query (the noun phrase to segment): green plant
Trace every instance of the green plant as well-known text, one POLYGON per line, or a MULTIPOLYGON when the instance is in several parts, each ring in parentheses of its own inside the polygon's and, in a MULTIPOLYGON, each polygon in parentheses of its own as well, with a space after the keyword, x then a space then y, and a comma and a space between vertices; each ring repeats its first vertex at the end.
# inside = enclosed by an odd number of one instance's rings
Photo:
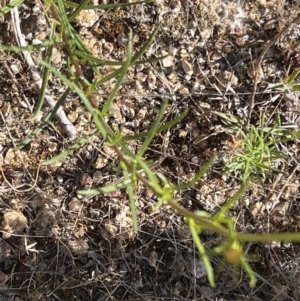
MULTIPOLYGON (((233 205, 248 188, 251 177, 261 175, 264 179, 266 170, 279 171, 271 166, 272 160, 285 157, 276 148, 276 144, 284 139, 284 133, 279 123, 271 128, 265 127, 265 118, 261 118, 260 129, 251 126, 248 130, 244 123, 229 115, 219 114, 224 120, 231 132, 241 143, 238 150, 232 156, 227 165, 227 172, 243 171, 243 183, 233 196, 212 216, 205 212, 192 212, 185 209, 176 198, 177 192, 194 186, 212 165, 217 155, 215 153, 190 181, 180 185, 170 183, 162 173, 153 171, 150 166, 144 159, 145 153, 154 136, 172 127, 186 116, 186 110, 173 120, 161 124, 169 102, 165 100, 157 117, 154 121, 149 130, 137 135, 125 137, 119 128, 111 128, 106 120, 109 110, 129 68, 137 64, 157 62, 160 58, 142 60, 142 56, 152 43, 159 28, 159 24, 154 30, 140 49, 134 54, 132 43, 132 35, 130 34, 125 61, 112 63, 94 57, 86 47, 79 36, 70 23, 82 9, 111 8, 121 7, 121 3, 110 6, 87 6, 88 1, 82 1, 80 5, 66 1, 58 0, 56 1, 45 1, 48 8, 44 11, 49 14, 52 24, 49 41, 43 43, 42 47, 47 47, 47 53, 44 60, 35 58, 36 63, 44 67, 43 79, 38 103, 33 118, 37 115, 43 104, 50 72, 66 85, 65 91, 40 126, 29 135, 18 147, 21 148, 31 141, 55 115, 70 93, 77 93, 86 109, 92 116, 95 129, 89 136, 79 138, 77 142, 57 156, 46 161, 44 165, 52 164, 64 158, 83 145, 94 135, 101 135, 107 145, 114 149, 118 156, 120 168, 123 173, 123 178, 117 183, 106 186, 76 191, 79 194, 92 196, 101 193, 109 193, 122 188, 126 188, 131 208, 134 229, 137 231, 137 223, 135 201, 135 192, 138 181, 151 190, 157 195, 158 201, 155 210, 159 209, 164 204, 168 204, 185 218, 201 257, 206 267, 209 281, 211 285, 215 285, 213 270, 209 257, 213 254, 221 254, 230 263, 245 269, 250 279, 250 286, 254 286, 257 281, 243 251, 243 242, 290 241, 300 241, 299 233, 262 234, 264 235, 237 233, 234 226, 234 219, 227 215, 233 205), (51 65, 52 48, 54 44, 64 47, 68 53, 70 58, 67 63, 69 78, 62 74, 51 65), (224 237, 224 242, 212 250, 206 250, 198 234, 207 229, 216 232, 224 237), (97 87, 108 82, 112 78, 116 79, 115 86, 100 110, 93 104, 93 98, 98 95, 97 87), (90 83, 84 78, 81 66, 83 62, 88 63, 97 76, 94 82, 90 83), (97 65, 113 64, 120 67, 109 75, 101 79, 97 65), (142 140, 141 145, 136 153, 132 152, 128 146, 129 140, 142 140), (66 14, 66 6, 74 9, 70 14, 66 14), (75 73, 71 67, 75 67, 75 73)), ((7 46, 1 45, 0 48, 9 51, 29 52, 38 47, 20 45, 16 46, 7 46)), ((13 1, 10 5, 1 9, 2 14, 7 13, 23 1, 13 1)), ((142 1, 129 4, 144 3, 151 1, 142 1)))
POLYGON ((270 91, 273 89, 275 89, 282 92, 286 92, 290 93, 291 92, 295 92, 300 91, 300 85, 298 80, 297 79, 298 76, 300 72, 300 69, 299 69, 295 71, 291 74, 291 75, 284 78, 281 82, 274 84, 269 84, 266 90, 267 92, 268 90, 270 91))
POLYGON ((248 129, 246 123, 234 116, 218 113, 226 125, 226 131, 230 133, 233 141, 230 145, 232 151, 226 163, 224 171, 228 174, 231 174, 240 171, 242 175, 243 182, 253 176, 257 178, 262 182, 266 179, 266 172, 271 171, 279 173, 282 172, 278 169, 271 166, 275 160, 288 158, 278 149, 279 142, 280 143, 292 140, 292 133, 283 127, 281 125, 279 118, 276 118, 276 123, 271 127, 266 126, 265 114, 261 115, 258 127, 251 125, 248 129))

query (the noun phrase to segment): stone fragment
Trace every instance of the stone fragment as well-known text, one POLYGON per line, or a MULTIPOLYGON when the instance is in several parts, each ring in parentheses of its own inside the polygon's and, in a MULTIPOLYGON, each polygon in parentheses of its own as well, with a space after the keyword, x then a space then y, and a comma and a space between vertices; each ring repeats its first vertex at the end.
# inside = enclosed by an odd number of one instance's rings
POLYGON ((8 210, 4 213, 3 220, 1 226, 2 230, 5 231, 2 236, 5 239, 9 238, 12 234, 22 234, 22 233, 27 226, 27 219, 23 214, 21 211, 12 210, 8 210))
POLYGON ((188 61, 184 60, 182 62, 182 67, 185 73, 189 75, 192 75, 193 73, 193 68, 192 66, 188 61))
MULTIPOLYGON (((168 55, 168 56, 163 59, 162 58, 162 63, 163 67, 167 68, 172 66, 173 64, 173 57, 172 55, 168 55)), ((168 53, 163 54, 165 55, 168 53)))

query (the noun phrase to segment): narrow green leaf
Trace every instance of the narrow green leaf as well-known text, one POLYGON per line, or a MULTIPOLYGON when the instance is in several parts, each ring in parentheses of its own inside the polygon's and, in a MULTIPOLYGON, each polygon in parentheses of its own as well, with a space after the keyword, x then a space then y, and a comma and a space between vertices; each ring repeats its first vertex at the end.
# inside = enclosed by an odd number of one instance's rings
POLYGON ((291 91, 296 92, 300 91, 300 85, 298 84, 296 84, 291 87, 291 91))
POLYGON ((130 178, 126 164, 123 162, 119 162, 121 163, 121 167, 123 171, 124 180, 128 183, 126 186, 127 191, 129 199, 131 213, 132 215, 133 228, 135 233, 137 233, 138 226, 137 225, 137 213, 134 196, 133 191, 133 185, 134 181, 132 180, 135 176, 135 174, 133 170, 132 173, 131 178, 130 178))
MULTIPOLYGON (((103 9, 103 10, 116 8, 120 8, 124 7, 129 6, 140 4, 146 4, 154 2, 156 0, 142 0, 144 1, 139 1, 128 3, 123 3, 109 4, 103 5, 105 4, 99 5, 88 5, 84 8, 87 9, 103 9)), ((70 1, 63 1, 65 5, 70 7, 77 8, 78 6, 78 4, 70 1)))
POLYGON ((61 20, 62 31, 65 32, 68 40, 67 42, 68 44, 69 50, 71 54, 71 61, 73 61, 73 57, 75 53, 76 46, 75 45, 75 40, 72 31, 72 27, 68 20, 64 5, 62 0, 56 0, 56 1, 58 5, 58 9, 61 20))
POLYGON ((83 90, 81 89, 74 83, 69 80, 57 70, 47 63, 42 60, 38 58, 34 58, 38 63, 48 68, 49 68, 52 73, 63 81, 71 90, 76 92, 84 104, 87 109, 91 114, 93 118, 93 120, 96 126, 103 136, 106 137, 107 133, 107 131, 103 129, 103 127, 99 119, 99 111, 94 108, 93 107, 90 102, 87 98, 83 90))
MULTIPOLYGON (((175 118, 161 126, 157 128, 156 134, 157 133, 159 133, 168 129, 175 125, 183 119, 185 118, 188 112, 188 110, 185 110, 185 111, 175 118)), ((125 136, 123 137, 123 141, 136 140, 147 137, 149 133, 148 131, 135 135, 129 136, 125 136)))
POLYGON ((254 288, 257 282, 257 279, 251 267, 247 261, 243 256, 241 259, 241 263, 244 269, 249 277, 249 284, 251 288, 254 288))
POLYGON ((136 158, 138 165, 144 170, 148 177, 151 183, 152 187, 149 188, 153 189, 158 196, 162 196, 164 192, 164 191, 159 184, 159 182, 157 178, 154 173, 149 167, 142 159, 136 158))
POLYGON ((146 42, 144 44, 141 48, 133 57, 131 61, 131 65, 134 65, 149 48, 155 37, 160 28, 160 24, 158 24, 150 35, 146 42))
POLYGON ((10 4, 1 8, 0 9, 0 17, 3 16, 8 13, 15 7, 19 6, 20 5, 25 1, 23 0, 15 0, 8 3, 10 4))
MULTIPOLYGON (((74 42, 76 47, 75 51, 75 55, 77 55, 77 51, 79 51, 88 55, 92 56, 92 54, 85 44, 82 40, 78 33, 72 28, 72 34, 74 37, 74 42)), ((97 77, 100 77, 100 74, 98 66, 94 64, 92 60, 87 60, 87 62, 97 77)), ((76 57, 75 60, 78 60, 76 57)))
POLYGON ((190 231, 194 241, 202 260, 205 267, 207 273, 207 277, 209 282, 212 287, 215 287, 214 275, 212 266, 204 246, 203 245, 199 237, 199 236, 198 232, 195 226, 197 224, 193 221, 195 220, 188 219, 188 223, 190 231))
POLYGON ((195 185, 198 181, 206 172, 212 165, 217 155, 218 154, 213 154, 213 156, 204 164, 200 170, 195 176, 194 178, 186 183, 176 186, 175 189, 178 190, 189 188, 195 185))
POLYGON ((117 190, 125 187, 130 184, 130 180, 131 182, 130 178, 129 180, 123 181, 119 183, 114 184, 103 187, 98 188, 94 188, 87 190, 77 190, 76 193, 80 195, 91 196, 92 196, 96 195, 100 193, 107 194, 113 192, 117 190))
POLYGON ((0 49, 13 52, 33 51, 40 50, 38 49, 44 48, 50 46, 54 44, 54 42, 53 40, 49 40, 40 44, 34 45, 28 45, 23 47, 19 46, 15 46, 5 45, 0 44, 0 49))
POLYGON ((31 141, 37 136, 37 134, 41 132, 43 128, 47 126, 52 118, 54 117, 56 113, 59 108, 65 101, 70 92, 70 91, 69 87, 65 92, 60 98, 55 105, 51 110, 44 120, 42 124, 33 130, 33 132, 28 136, 18 145, 17 149, 21 149, 31 141))
POLYGON ((114 78, 118 78, 123 69, 121 68, 120 68, 116 70, 111 73, 105 77, 100 79, 100 80, 96 82, 96 86, 97 86, 101 85, 110 80, 114 78))
POLYGON ((249 186, 249 179, 247 179, 247 180, 233 196, 227 201, 225 203, 221 208, 215 215, 212 220, 215 222, 222 221, 226 214, 231 208, 234 204, 245 192, 249 186))
POLYGON ((98 129, 96 129, 92 131, 92 133, 87 136, 81 137, 79 140, 79 141, 72 145, 66 150, 62 152, 58 155, 44 162, 43 163, 44 166, 47 165, 53 164, 60 161, 81 147, 90 140, 93 136, 97 135, 98 131, 98 129))
MULTIPOLYGON (((123 66, 124 64, 124 62, 114 61, 103 60, 95 57, 88 53, 78 50, 76 50, 76 54, 80 57, 86 59, 83 61, 91 61, 96 65, 102 65, 119 66, 123 66)), ((82 61, 82 59, 78 59, 78 61, 82 61)))
MULTIPOLYGON (((43 77, 42 82, 41 90, 40 91, 39 96, 35 110, 31 119, 35 119, 38 115, 43 105, 44 101, 44 97, 45 97, 48 84, 48 80, 50 72, 50 70, 46 67, 44 67, 43 77)), ((46 57, 45 61, 50 65, 51 63, 53 47, 53 44, 51 44, 47 49, 46 57)), ((50 34, 49 36, 50 40, 54 40, 54 36, 56 27, 56 23, 52 21, 51 25, 50 34)))
POLYGON ((123 66, 120 71, 120 74, 114 87, 109 95, 107 100, 101 111, 102 115, 105 115, 109 110, 117 92, 119 89, 130 65, 132 57, 132 33, 130 33, 129 36, 129 38, 127 50, 127 58, 123 66))
POLYGON ((297 70, 292 73, 293 74, 289 76, 287 82, 289 85, 292 85, 298 76, 299 72, 300 74, 300 69, 297 70))
POLYGON ((68 21, 71 22, 72 22, 81 11, 84 10, 89 2, 89 0, 83 0, 76 8, 68 18, 68 21))
POLYGON ((154 121, 154 122, 151 126, 150 130, 148 133, 148 135, 140 148, 137 155, 140 159, 143 156, 148 147, 152 140, 154 136, 157 132, 157 127, 158 129, 159 124, 162 119, 168 104, 168 102, 169 101, 165 100, 159 112, 157 117, 154 121))

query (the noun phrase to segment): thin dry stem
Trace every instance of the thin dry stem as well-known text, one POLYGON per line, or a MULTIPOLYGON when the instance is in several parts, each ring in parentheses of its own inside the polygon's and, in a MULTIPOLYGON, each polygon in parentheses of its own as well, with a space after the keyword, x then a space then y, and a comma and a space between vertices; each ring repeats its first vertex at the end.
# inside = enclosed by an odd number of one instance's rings
MULTIPOLYGON (((24 50, 22 52, 26 62, 29 68, 31 76, 35 84, 34 87, 38 93, 40 92, 42 85, 42 79, 36 67, 29 51, 24 50)), ((57 119, 70 139, 71 140, 75 139, 77 135, 77 131, 73 125, 69 120, 62 109, 63 108, 59 108, 55 115, 57 119)), ((22 47, 26 47, 27 45, 20 28, 20 22, 18 8, 14 7, 11 11, 11 17, 15 35, 18 45, 22 47)), ((48 105, 52 108, 56 105, 55 101, 50 95, 49 91, 46 91, 45 99, 48 105)))

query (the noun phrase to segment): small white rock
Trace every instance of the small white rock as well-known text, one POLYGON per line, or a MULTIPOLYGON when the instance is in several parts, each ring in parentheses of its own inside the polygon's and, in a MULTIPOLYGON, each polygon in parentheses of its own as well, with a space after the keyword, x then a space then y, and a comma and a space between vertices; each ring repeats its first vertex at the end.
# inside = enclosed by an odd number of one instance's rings
POLYGON ((54 64, 59 64, 61 61, 61 55, 60 51, 56 48, 54 47, 52 51, 52 55, 51 60, 54 64))
POLYGON ((33 33, 32 32, 28 33, 25 37, 25 40, 31 40, 33 36, 33 33))
POLYGON ((128 37, 123 33, 120 33, 117 37, 118 42, 124 46, 127 45, 128 41, 128 37))
POLYGON ((47 142, 47 147, 50 152, 54 152, 57 148, 57 144, 52 142, 47 142))
POLYGON ((195 156, 191 158, 191 162, 195 164, 198 164, 199 162, 199 158, 196 156, 195 156))
POLYGON ((109 42, 106 42, 103 46, 104 52, 105 54, 109 54, 112 53, 112 52, 114 48, 113 44, 109 42))
POLYGON ((87 28, 91 27, 98 21, 99 17, 96 11, 94 10, 82 10, 76 17, 74 20, 77 24, 79 24, 84 27, 88 27, 87 28))
POLYGON ((46 19, 44 15, 43 16, 42 14, 38 16, 37 19, 37 23, 36 23, 38 31, 43 32, 41 31, 46 31, 48 27, 48 24, 46 19))
POLYGON ((32 45, 35 45, 42 44, 42 41, 38 39, 33 39, 32 41, 32 45))
POLYGON ((192 66, 188 61, 184 60, 182 62, 182 67, 185 73, 189 75, 192 75, 193 73, 193 68, 192 66))
POLYGON ((39 6, 35 5, 32 9, 33 14, 34 13, 37 13, 41 11, 41 8, 39 6))
POLYGON ((162 58, 162 63, 163 67, 167 68, 172 66, 173 64, 173 56, 169 55, 168 56, 163 59, 162 58))
POLYGON ((59 183, 63 183, 63 177, 59 176, 58 175, 57 180, 59 183))
POLYGON ((18 65, 13 63, 13 64, 10 65, 10 68, 13 73, 16 74, 20 73, 20 70, 18 65))
POLYGON ((140 121, 136 119, 135 119, 131 121, 130 124, 133 128, 138 128, 140 125, 140 121))

